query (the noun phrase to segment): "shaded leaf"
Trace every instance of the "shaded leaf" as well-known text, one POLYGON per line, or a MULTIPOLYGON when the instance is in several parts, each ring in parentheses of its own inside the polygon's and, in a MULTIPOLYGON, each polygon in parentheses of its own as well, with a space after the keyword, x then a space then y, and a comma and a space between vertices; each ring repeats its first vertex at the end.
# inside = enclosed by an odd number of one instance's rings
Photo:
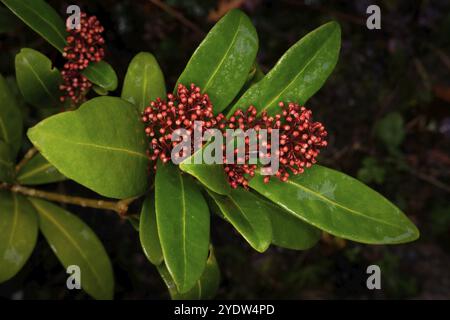
POLYGON ((78 110, 59 114, 46 119, 28 131, 28 135, 33 144, 39 149, 43 156, 65 176, 87 187, 104 196, 114 198, 122 198, 133 197, 144 193, 148 185, 147 169, 148 159, 146 155, 146 142, 143 124, 135 107, 131 104, 119 98, 113 97, 97 97, 83 104, 78 110))
POLYGON ((17 274, 26 262, 34 249, 36 243, 38 232, 38 222, 36 212, 27 199, 17 194, 4 191, 0 191, 0 283, 8 280, 17 274))
POLYGON ((5 143, 6 142, 0 140, 0 183, 3 182, 11 183, 13 181, 14 175, 14 164, 12 160, 11 153, 9 145, 5 143))
POLYGON ((405 136, 404 121, 401 115, 397 112, 393 112, 386 115, 385 117, 378 121, 374 128, 376 136, 388 149, 395 148, 399 147, 403 141, 405 136))
POLYGON ((29 198, 39 215, 40 229, 48 242, 53 251, 65 268, 71 265, 75 265, 79 267, 81 272, 81 286, 87 293, 96 299, 112 299, 114 291, 114 282, 112 266, 108 256, 102 244, 92 229, 76 216, 49 202, 42 200, 29 198))
POLYGON ((61 95, 59 87, 62 81, 61 75, 57 69, 52 67, 52 62, 46 56, 35 50, 27 48, 24 48, 16 55, 15 62, 16 75, 19 88, 26 102, 36 107, 44 108, 53 107, 61 105, 59 98, 61 95))
POLYGON ((139 229, 139 233, 141 245, 146 256, 152 264, 157 265, 161 264, 163 261, 163 256, 159 237, 156 219, 155 205, 154 194, 152 193, 147 196, 143 205, 140 218, 139 229))
POLYGON ((64 22, 55 10, 43 0, 1 0, 8 8, 32 29, 36 32, 62 53, 66 43, 66 38, 67 34, 64 22))
POLYGON ((121 97, 126 100, 134 104, 141 113, 145 107, 149 105, 150 101, 155 100, 159 97, 165 98, 166 92, 164 77, 162 72, 155 58, 152 54, 145 52, 141 52, 133 58, 128 67, 123 86, 121 97))
POLYGON ((8 10, 6 8, 0 7, 0 33, 5 33, 13 31, 17 28, 19 24, 18 21, 14 15, 8 10))
POLYGON ((214 111, 218 113, 225 109, 237 94, 245 82, 255 59, 258 48, 258 38, 255 30, 249 18, 242 12, 238 10, 232 10, 225 15, 211 30, 193 54, 186 67, 177 82, 187 86, 191 83, 194 83, 202 89, 202 91, 208 94, 214 106, 214 111))
POLYGON ((415 240, 419 237, 419 232, 413 223, 394 205, 382 196, 357 180, 337 171, 316 165, 297 176, 293 176, 286 182, 282 182, 277 179, 272 179, 267 185, 263 181, 263 176, 258 175, 250 181, 250 187, 299 218, 335 236, 363 243, 374 244, 393 244, 409 242, 415 240))
POLYGON ((118 82, 117 74, 110 64, 102 60, 98 62, 89 64, 89 65, 86 69, 81 72, 87 78, 95 85, 108 91, 113 91, 117 88, 118 82))
POLYGON ((159 161, 155 181, 155 188, 156 214, 158 231, 165 263, 177 286, 178 290, 182 293, 186 292, 192 288, 203 273, 208 255, 209 237, 209 224, 210 220, 208 207, 194 180, 189 176, 183 175, 178 168, 170 163, 164 164, 159 161))
POLYGON ((0 74, 0 139, 6 142, 10 146, 12 159, 15 158, 21 146, 23 126, 23 121, 21 112, 19 106, 15 97, 11 91, 4 77, 0 74))
POLYGON ((340 26, 335 22, 330 22, 316 29, 305 36, 290 48, 286 52, 267 75, 244 94, 233 107, 227 115, 231 115, 238 108, 245 109, 250 105, 254 105, 260 113, 264 110, 273 115, 278 112, 278 104, 280 101, 304 104, 313 94, 319 90, 333 70, 337 62, 340 48, 340 26))
POLYGON ((224 218, 234 226, 234 227, 254 249, 260 252, 264 252, 269 246, 272 240, 272 233, 271 222, 269 216, 270 212, 273 208, 267 206, 266 202, 262 200, 257 196, 242 188, 232 190, 228 196, 223 196, 207 191, 214 200, 222 212, 224 218))
POLYGON ((209 257, 207 261, 205 269, 200 279, 196 283, 194 287, 185 293, 180 293, 177 289, 176 285, 167 268, 164 263, 160 264, 157 268, 169 291, 170 295, 173 300, 198 300, 213 299, 217 292, 220 284, 220 270, 215 257, 213 248, 211 246, 209 257))
POLYGON ((20 170, 17 175, 17 180, 20 184, 25 185, 37 185, 58 182, 66 180, 66 177, 63 175, 51 164, 39 153, 38 153, 25 164, 20 170))

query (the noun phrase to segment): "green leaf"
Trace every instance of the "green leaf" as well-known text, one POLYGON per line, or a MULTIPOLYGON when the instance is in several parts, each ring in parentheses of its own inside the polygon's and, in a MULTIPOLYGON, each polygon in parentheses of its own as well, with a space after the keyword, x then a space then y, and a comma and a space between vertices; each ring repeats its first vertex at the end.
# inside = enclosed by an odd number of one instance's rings
POLYGON ((231 188, 227 180, 224 169, 222 164, 206 164, 202 162, 201 164, 195 164, 194 161, 197 153, 205 151, 206 146, 199 150, 190 157, 184 160, 179 166, 181 170, 193 176, 198 179, 201 183, 216 193, 223 195, 227 195, 231 192, 231 188))
POLYGON ((360 180, 365 183, 369 183, 374 182, 378 184, 382 184, 385 179, 386 171, 382 164, 379 163, 376 158, 372 157, 365 157, 362 163, 362 167, 358 170, 357 177, 360 180))
POLYGON ((83 185, 104 196, 114 198, 124 198, 133 197, 144 193, 148 184, 147 170, 148 160, 146 153, 146 139, 143 126, 136 108, 131 104, 119 98, 113 97, 98 97, 88 101, 75 111, 61 113, 44 120, 28 131, 28 136, 34 145, 39 149, 43 156, 65 176, 83 185))
POLYGON ((35 50, 27 48, 24 48, 16 55, 15 62, 16 75, 19 88, 26 102, 38 108, 45 108, 59 106, 61 105, 59 98, 61 94, 59 90, 59 86, 62 81, 61 75, 57 69, 52 67, 52 62, 46 56, 35 50))
POLYGON ((277 246, 295 250, 305 250, 314 246, 320 239, 321 234, 320 230, 304 222, 304 221, 293 215, 289 212, 276 205, 272 202, 265 200, 268 210, 267 208, 268 215, 271 221, 272 229, 272 243, 277 246))
POLYGON ((256 32, 249 18, 242 12, 238 10, 232 10, 223 17, 211 30, 193 54, 186 67, 177 82, 186 85, 194 83, 202 89, 202 91, 208 94, 214 106, 214 111, 218 113, 225 109, 237 94, 247 79, 247 76, 254 62, 258 48, 258 40, 256 32))
POLYGON ((144 253, 151 263, 155 265, 160 265, 163 261, 163 256, 157 227, 155 207, 154 194, 152 193, 146 197, 141 213, 139 227, 139 232, 140 240, 144 253))
POLYGON ((299 176, 293 176, 286 182, 282 182, 277 179, 272 179, 267 185, 263 181, 263 176, 258 174, 249 183, 250 187, 288 211, 306 222, 335 236, 363 243, 374 244, 393 244, 409 242, 415 240, 419 237, 419 232, 413 223, 395 206, 382 196, 357 180, 342 173, 318 165, 314 165, 299 176))
POLYGON ((156 173, 155 186, 156 216, 159 236, 165 263, 177 286, 178 290, 182 293, 186 292, 192 288, 203 273, 208 255, 209 237, 209 212, 207 204, 195 182, 190 176, 183 175, 178 168, 170 163, 164 164, 159 161, 156 173))
POLYGON ((31 28, 62 53, 66 43, 66 38, 67 34, 64 22, 55 10, 43 0, 1 0, 9 9, 31 28))
POLYGON ((149 105, 150 101, 154 100, 159 97, 165 98, 166 90, 164 76, 155 58, 152 54, 145 52, 141 52, 133 58, 128 67, 123 86, 121 97, 126 100, 136 105, 139 111, 143 111, 145 107, 149 105))
POLYGON ((51 164, 39 153, 38 153, 23 166, 17 175, 17 181, 22 185, 37 185, 58 182, 66 180, 66 177, 63 175, 51 164))
POLYGON ((4 191, 0 191, 0 283, 8 280, 17 274, 26 262, 34 249, 36 243, 38 232, 38 224, 36 212, 27 199, 17 194, 4 191))
POLYGON ((376 136, 388 149, 395 148, 399 147, 403 141, 405 136, 404 121, 402 116, 397 112, 393 112, 386 115, 385 117, 378 121, 374 128, 376 136))
POLYGON ((108 256, 102 244, 92 229, 76 216, 49 202, 42 200, 29 198, 39 215, 40 229, 57 257, 65 268, 71 265, 75 265, 79 267, 81 272, 81 286, 87 293, 96 299, 112 299, 114 292, 114 280, 112 266, 108 256))
POLYGON ((259 252, 264 252, 270 246, 272 239, 272 233, 271 222, 269 216, 270 212, 273 208, 267 206, 266 202, 262 200, 257 196, 242 188, 232 190, 228 196, 223 196, 207 191, 214 200, 221 210, 225 219, 232 224, 235 228, 253 248, 259 252))
POLYGON ((108 91, 113 91, 117 88, 118 82, 117 74, 110 64, 104 61, 99 61, 99 62, 91 64, 81 73, 87 78, 95 85, 104 89, 108 91))
POLYGON ((19 106, 15 97, 11 91, 4 77, 0 74, 0 139, 6 142, 11 147, 11 155, 14 160, 21 146, 22 139, 23 123, 22 115, 19 106))
POLYGON ((250 105, 254 105, 260 113, 265 110, 270 114, 275 114, 278 110, 278 104, 280 101, 304 104, 313 94, 319 90, 333 70, 337 62, 340 48, 340 36, 341 32, 338 23, 334 22, 330 22, 316 29, 305 36, 295 44, 279 59, 277 63, 267 75, 244 94, 233 107, 227 115, 231 115, 238 108, 244 109, 250 105))
POLYGON ((12 160, 11 153, 9 145, 5 143, 6 142, 0 140, 0 183, 3 182, 11 183, 13 181, 14 175, 14 164, 12 160))
POLYGON ((157 267, 160 274, 169 290, 170 295, 173 300, 198 300, 213 299, 217 292, 220 284, 220 270, 215 257, 213 248, 211 246, 209 257, 207 261, 205 269, 200 279, 196 283, 194 287, 185 293, 181 293, 177 290, 176 285, 167 268, 164 263, 161 264, 157 267))

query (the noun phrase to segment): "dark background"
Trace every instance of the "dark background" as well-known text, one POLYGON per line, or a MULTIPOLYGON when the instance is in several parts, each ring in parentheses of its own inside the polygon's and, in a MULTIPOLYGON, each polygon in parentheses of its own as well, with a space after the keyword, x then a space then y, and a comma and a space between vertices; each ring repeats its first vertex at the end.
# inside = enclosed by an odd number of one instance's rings
MULTIPOLYGON (((166 78, 167 87, 171 88, 203 36, 227 9, 238 6, 248 13, 257 29, 260 40, 258 62, 266 73, 282 54, 303 35, 329 20, 337 20, 342 26, 342 49, 337 67, 325 85, 306 105, 314 111, 315 119, 324 123, 330 134, 330 144, 318 162, 359 178, 397 204, 419 227, 422 237, 414 243, 394 246, 374 246, 362 245, 325 235, 317 246, 305 252, 288 250, 272 247, 264 255, 253 251, 228 224, 214 217, 212 221, 212 236, 223 277, 218 298, 331 299, 341 298, 374 299, 409 298, 450 299, 450 110, 450 2, 446 0, 428 1, 351 1, 289 0, 269 1, 259 0, 235 1, 168 0, 164 2, 177 12, 170 12, 148 0, 58 1, 48 1, 63 15, 68 4, 79 4, 88 14, 95 14, 106 28, 107 60, 117 71, 121 83, 130 59, 140 51, 151 51, 159 62, 166 78), (382 273, 382 290, 369 291, 366 287, 366 267, 372 264, 380 265, 382 273), (382 30, 367 30, 366 25, 366 7, 377 3, 381 8, 382 30), (176 14, 182 14, 188 21, 181 21, 176 14)), ((116 279, 116 299, 165 299, 169 296, 157 272, 141 252, 138 235, 127 221, 110 212, 67 206, 70 211, 80 216, 97 232, 112 260, 116 279)), ((41 235, 36 249, 25 267, 16 277, 0 286, 0 297, 20 299, 89 299, 83 292, 68 291, 65 287, 66 274, 41 235)), ((14 57, 21 47, 32 47, 46 54, 59 68, 63 62, 56 50, 18 21, 0 35, 0 72, 7 76, 14 76, 14 57)), ((96 195, 72 182, 45 187, 50 190, 92 197, 96 195)), ((26 126, 34 125, 42 116, 31 109, 26 126)), ((120 95, 121 85, 114 94, 120 95)))

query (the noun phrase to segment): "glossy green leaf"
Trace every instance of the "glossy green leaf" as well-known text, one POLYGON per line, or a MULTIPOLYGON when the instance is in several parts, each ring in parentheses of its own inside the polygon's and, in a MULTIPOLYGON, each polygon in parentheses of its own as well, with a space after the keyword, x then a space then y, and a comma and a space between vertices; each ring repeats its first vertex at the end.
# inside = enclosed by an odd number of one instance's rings
POLYGON ((272 202, 265 199, 262 200, 266 203, 268 215, 271 221, 272 229, 272 243, 277 246, 295 250, 305 250, 311 248, 320 240, 321 232, 320 230, 307 223, 278 206, 272 202))
POLYGON ((254 249, 259 252, 263 252, 270 246, 272 239, 272 230, 269 215, 272 208, 267 206, 266 202, 262 200, 257 196, 242 188, 232 190, 228 196, 222 196, 212 192, 208 192, 222 211, 223 217, 234 226, 234 227, 254 249))
POLYGON ((0 183, 3 182, 11 183, 13 181, 14 175, 14 168, 9 145, 5 142, 0 140, 0 183))
POLYGON ((159 97, 165 98, 166 92, 164 77, 159 65, 154 56, 147 52, 141 52, 133 58, 128 67, 123 86, 121 97, 126 100, 136 105, 139 111, 143 111, 145 107, 149 105, 150 101, 154 100, 159 97))
POLYGON ((66 38, 67 34, 64 22, 55 10, 43 0, 1 0, 7 7, 31 28, 61 52, 62 52, 66 44, 66 38))
POLYGON ((51 164, 39 153, 38 153, 25 164, 17 174, 17 180, 20 184, 25 185, 37 185, 58 182, 66 180, 66 177, 63 175, 51 164))
POLYGON ((342 173, 315 164, 300 175, 291 177, 286 183, 273 178, 268 185, 263 182, 263 176, 258 175, 250 181, 250 187, 291 213, 316 227, 336 236, 363 243, 374 244, 392 244, 409 242, 415 240, 419 237, 419 232, 413 223, 395 206, 382 196, 357 180, 342 173))
POLYGON ((157 227, 155 207, 154 194, 148 195, 143 205, 140 218, 139 229, 139 233, 141 245, 143 249, 144 253, 151 263, 155 265, 160 265, 163 261, 163 256, 157 227))
POLYGON ((146 153, 146 139, 143 126, 136 108, 130 103, 115 97, 97 97, 86 102, 76 111, 65 112, 46 119, 28 131, 28 135, 33 144, 39 149, 43 156, 65 176, 87 187, 104 196, 114 198, 126 198, 140 195, 144 193, 148 184, 147 170, 148 160, 146 153))
POLYGON ((254 62, 258 48, 258 40, 256 32, 249 18, 242 12, 238 10, 232 10, 223 17, 211 30, 196 50, 187 65, 177 82, 186 85, 194 83, 200 87, 202 91, 208 94, 214 106, 214 111, 217 113, 225 109, 237 94, 247 79, 247 76, 254 62))
POLYGON ((127 216, 126 218, 129 222, 135 231, 139 232, 140 226, 140 217, 135 215, 130 215, 132 216, 127 216))
POLYGON ((29 198, 39 215, 40 229, 55 254, 65 268, 71 265, 76 265, 80 268, 81 274, 81 286, 87 293, 96 299, 112 299, 114 292, 114 280, 112 266, 108 256, 102 244, 92 229, 76 216, 49 202, 42 200, 29 198))
POLYGON ((278 104, 280 101, 289 102, 293 101, 298 103, 303 104, 316 92, 318 91, 332 71, 337 62, 340 48, 340 26, 335 22, 330 22, 316 29, 305 36, 295 44, 279 59, 277 63, 265 77, 247 91, 232 108, 228 115, 232 114, 237 108, 243 109, 253 104, 259 112, 266 111, 270 114, 278 113, 278 104))
POLYGON ((32 252, 36 243, 38 232, 38 222, 36 212, 27 199, 19 195, 4 191, 0 191, 0 283, 10 279, 21 269, 28 259, 32 252))
POLYGON ((204 146, 203 148, 195 153, 190 157, 184 160, 179 166, 181 170, 193 176, 204 185, 214 192, 222 195, 226 195, 231 192, 231 188, 227 180, 222 164, 206 164, 202 161, 203 162, 195 165, 194 161, 197 154, 198 153, 206 151, 204 146))
POLYGON ((17 101, 14 95, 11 91, 4 77, 0 74, 0 139, 6 142, 11 147, 11 157, 14 159, 21 146, 23 126, 23 121, 21 112, 17 101))
POLYGON ((19 88, 26 102, 36 107, 45 108, 58 106, 61 104, 59 98, 61 94, 59 88, 62 81, 61 75, 57 69, 52 67, 52 62, 46 56, 35 50, 27 48, 24 48, 16 55, 15 62, 16 75, 19 88))
POLYGON ((207 261, 205 269, 200 279, 196 283, 194 287, 185 293, 180 293, 177 289, 176 285, 173 279, 164 263, 160 264, 157 268, 161 276, 169 290, 170 295, 173 300, 200 300, 213 299, 217 292, 220 284, 220 270, 215 257, 213 248, 211 246, 209 257, 207 261))
POLYGON ((118 82, 117 74, 110 64, 102 60, 102 61, 97 62, 89 65, 86 69, 81 72, 87 78, 95 85, 104 89, 108 91, 113 91, 117 88, 118 82))
POLYGON ((155 181, 155 194, 157 226, 165 263, 177 286, 178 290, 182 293, 186 292, 192 288, 203 273, 208 255, 209 237, 209 224, 210 220, 208 207, 198 187, 190 176, 182 174, 178 168, 170 163, 163 164, 159 161, 155 181))

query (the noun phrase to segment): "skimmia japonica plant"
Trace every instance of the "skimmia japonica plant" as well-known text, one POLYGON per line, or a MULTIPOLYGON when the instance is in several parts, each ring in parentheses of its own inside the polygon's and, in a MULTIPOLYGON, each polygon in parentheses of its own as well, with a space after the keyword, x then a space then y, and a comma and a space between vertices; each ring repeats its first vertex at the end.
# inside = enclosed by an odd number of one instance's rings
POLYGON ((113 210, 132 222, 139 234, 143 252, 160 273, 173 298, 203 299, 214 297, 220 282, 220 273, 210 238, 210 216, 214 214, 230 223, 250 246, 262 253, 271 245, 297 250, 307 250, 318 242, 322 231, 346 239, 367 244, 398 244, 418 239, 419 231, 398 208, 382 196, 352 177, 317 164, 319 152, 328 145, 327 125, 317 121, 305 104, 322 86, 338 61, 340 46, 340 26, 334 21, 316 28, 292 46, 265 76, 255 62, 258 49, 257 33, 249 18, 239 10, 230 11, 210 31, 194 53, 178 80, 168 92, 160 67, 151 53, 141 52, 130 61, 119 98, 108 94, 118 87, 117 75, 108 63, 101 22, 85 13, 81 14, 79 28, 73 29, 44 0, 1 0, 9 9, 58 50, 66 61, 59 71, 45 55, 25 47, 15 57, 16 83, 24 102, 38 109, 53 110, 53 114, 27 131, 27 137, 34 146, 15 164, 23 143, 23 123, 18 98, 4 77, 0 80, 0 283, 12 279, 24 265, 34 248, 39 230, 43 234, 63 266, 80 266, 82 288, 95 299, 111 299, 114 294, 113 268, 105 250, 94 232, 80 218, 57 205, 63 203, 113 210), (41 190, 34 186, 60 182, 69 179, 109 199, 84 199, 41 190), (251 140, 246 136, 240 146, 233 138, 219 149, 210 148, 213 141, 229 138, 229 130, 254 130, 258 139, 265 131, 272 139, 257 150, 260 160, 252 162, 251 140), (183 129, 182 138, 205 134, 213 129, 219 134, 207 141, 189 142, 179 149, 183 139, 174 140, 174 136, 183 129), (195 156, 209 153, 218 161, 214 163, 191 161, 195 156), (134 201, 143 203, 140 214, 129 214, 128 207, 134 201), (264 157, 277 159, 278 166, 274 169, 263 163, 264 157), (189 155, 174 162, 180 151, 189 155), (236 162, 225 156, 229 148, 236 162), (271 150, 263 155, 262 149, 271 150))

